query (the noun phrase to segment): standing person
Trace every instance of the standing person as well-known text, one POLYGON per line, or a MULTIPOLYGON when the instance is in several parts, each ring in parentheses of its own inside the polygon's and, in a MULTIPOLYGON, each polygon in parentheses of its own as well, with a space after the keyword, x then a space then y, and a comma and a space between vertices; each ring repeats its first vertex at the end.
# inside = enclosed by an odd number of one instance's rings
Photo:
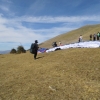
POLYGON ((79 42, 82 42, 82 35, 80 35, 79 40, 79 42))
POLYGON ((96 34, 93 35, 93 40, 96 41, 96 34))
POLYGON ((100 31, 99 33, 99 41, 100 39, 100 31))
POLYGON ((97 34, 97 40, 99 40, 99 31, 97 34))
POLYGON ((34 59, 36 60, 38 49, 39 48, 38 45, 38 41, 36 39, 34 44, 33 42, 31 45, 32 52, 34 55, 34 59))
POLYGON ((92 41, 92 34, 90 34, 90 41, 92 41))

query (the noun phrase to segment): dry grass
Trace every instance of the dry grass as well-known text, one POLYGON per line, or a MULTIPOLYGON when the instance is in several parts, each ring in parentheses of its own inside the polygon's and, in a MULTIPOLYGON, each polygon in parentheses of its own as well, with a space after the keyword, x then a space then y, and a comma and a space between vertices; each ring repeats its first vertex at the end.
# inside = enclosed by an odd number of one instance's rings
POLYGON ((96 49, 78 48, 76 49, 71 49, 61 50, 53 52, 48 53, 38 54, 39 59, 35 60, 33 60, 33 55, 32 55, 28 52, 24 54, 12 54, 0 55, 0 100, 100 100, 100 48, 96 49))
POLYGON ((55 42, 56 40, 57 44, 60 40, 62 43, 63 44, 67 44, 71 43, 78 42, 78 39, 80 35, 83 35, 83 41, 87 41, 91 39, 89 38, 90 34, 93 34, 98 32, 99 30, 100 32, 100 24, 96 25, 88 25, 75 30, 62 34, 55 37, 42 43, 40 46, 43 47, 51 48, 52 46, 52 42, 55 42))

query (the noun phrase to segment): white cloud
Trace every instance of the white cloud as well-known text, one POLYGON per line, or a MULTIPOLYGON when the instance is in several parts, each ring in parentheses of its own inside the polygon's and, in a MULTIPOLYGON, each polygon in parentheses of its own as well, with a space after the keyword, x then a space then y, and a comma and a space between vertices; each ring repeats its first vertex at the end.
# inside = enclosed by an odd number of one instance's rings
POLYGON ((63 16, 59 17, 52 17, 48 16, 36 17, 26 17, 28 16, 17 17, 10 19, 4 18, 2 14, 0 14, 0 42, 16 42, 21 43, 25 45, 28 50, 29 46, 29 45, 26 46, 25 44, 29 44, 33 42, 34 42, 35 39, 39 40, 39 44, 40 43, 46 40, 58 35, 62 33, 64 33, 79 27, 78 24, 79 22, 79 26, 81 22, 82 23, 86 21, 100 21, 100 17, 98 16, 73 16, 69 17, 67 16, 61 17, 63 16), (55 26, 51 28, 43 29, 34 29, 33 27, 33 29, 23 26, 22 22, 37 23, 61 23, 61 25, 59 27, 55 26), (77 26, 76 24, 77 22, 77 26))
POLYGON ((27 16, 23 16, 19 18, 16 18, 17 21, 22 21, 34 23, 53 23, 64 22, 62 23, 67 22, 77 22, 90 21, 100 21, 100 16, 99 15, 97 16, 68 16, 70 17, 66 16, 62 16, 56 17, 47 16, 33 17, 35 16, 31 17, 27 16))
POLYGON ((9 11, 9 8, 5 6, 0 5, 0 9, 4 10, 5 11, 9 11))
POLYGON ((37 0, 31 4, 30 7, 31 8, 29 8, 27 13, 31 12, 30 11, 34 14, 38 12, 39 12, 45 8, 45 6, 48 2, 48 0, 37 0))

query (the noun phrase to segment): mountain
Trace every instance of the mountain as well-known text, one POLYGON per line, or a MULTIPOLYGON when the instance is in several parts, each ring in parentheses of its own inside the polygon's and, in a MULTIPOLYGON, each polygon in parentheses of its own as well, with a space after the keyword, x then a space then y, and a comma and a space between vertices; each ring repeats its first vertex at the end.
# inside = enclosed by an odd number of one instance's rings
POLYGON ((83 36, 83 40, 86 41, 87 41, 91 38, 89 38, 90 34, 93 34, 98 32, 99 30, 100 32, 100 24, 95 24, 97 25, 87 25, 77 29, 71 31, 66 33, 64 33, 55 37, 44 42, 39 45, 41 47, 51 48, 52 47, 52 43, 56 41, 58 43, 60 41, 63 43, 61 44, 66 44, 78 42, 79 36, 82 35, 83 36))
POLYGON ((7 51, 0 51, 0 54, 6 54, 10 53, 10 50, 5 50, 7 51))

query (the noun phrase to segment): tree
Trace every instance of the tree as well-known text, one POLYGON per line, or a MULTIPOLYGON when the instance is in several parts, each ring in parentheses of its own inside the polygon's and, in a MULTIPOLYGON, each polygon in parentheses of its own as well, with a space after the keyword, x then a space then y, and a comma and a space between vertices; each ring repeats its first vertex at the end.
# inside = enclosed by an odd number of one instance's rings
POLYGON ((16 49, 13 48, 10 52, 11 54, 15 54, 16 53, 16 49))
POLYGON ((18 46, 17 49, 17 53, 26 53, 26 51, 23 46, 18 46))

